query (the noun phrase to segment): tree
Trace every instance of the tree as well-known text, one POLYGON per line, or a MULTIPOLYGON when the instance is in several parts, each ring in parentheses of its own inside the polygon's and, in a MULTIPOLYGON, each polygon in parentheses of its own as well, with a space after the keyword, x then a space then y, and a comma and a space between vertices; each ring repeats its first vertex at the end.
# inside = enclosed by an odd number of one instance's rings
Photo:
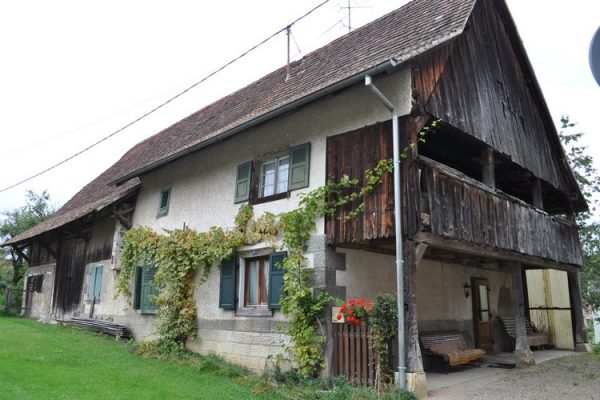
POLYGON ((594 214, 598 209, 598 199, 593 197, 600 195, 600 177, 593 165, 593 157, 587 153, 587 146, 581 145, 579 141, 584 134, 583 132, 572 132, 577 124, 570 122, 569 116, 562 116, 561 121, 562 126, 559 135, 562 143, 565 148, 569 163, 579 184, 581 190, 589 206, 589 211, 577 214, 577 221, 582 248, 583 262, 580 272, 580 280, 582 299, 585 305, 596 311, 600 311, 600 222, 594 220, 594 214))
MULTIPOLYGON (((26 193, 26 205, 10 211, 3 211, 1 214, 3 218, 0 222, 0 243, 6 242, 21 233, 27 230, 46 219, 54 212, 54 208, 50 204, 50 195, 44 190, 40 195, 33 191, 29 190, 26 193)), ((23 276, 25 268, 22 255, 12 247, 10 248, 5 248, 5 258, 11 259, 13 271, 11 283, 14 287, 20 281, 23 276)))

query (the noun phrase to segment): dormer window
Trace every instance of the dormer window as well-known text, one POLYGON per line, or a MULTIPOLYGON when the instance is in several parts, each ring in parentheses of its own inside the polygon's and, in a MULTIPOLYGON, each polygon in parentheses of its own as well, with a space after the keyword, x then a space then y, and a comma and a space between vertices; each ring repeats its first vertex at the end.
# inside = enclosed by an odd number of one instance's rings
POLYGON ((170 196, 171 188, 166 188, 168 189, 164 189, 160 192, 159 205, 157 216, 159 217, 162 216, 167 215, 169 207, 170 200, 170 196))

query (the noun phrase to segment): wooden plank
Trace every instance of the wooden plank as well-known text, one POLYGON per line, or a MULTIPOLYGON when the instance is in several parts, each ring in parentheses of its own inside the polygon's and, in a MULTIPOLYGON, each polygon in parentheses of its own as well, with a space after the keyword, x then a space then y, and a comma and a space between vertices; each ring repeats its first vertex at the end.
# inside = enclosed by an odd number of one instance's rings
POLYGON ((343 333, 344 355, 343 364, 345 367, 345 375, 346 379, 350 380, 350 370, 349 337, 349 327, 346 323, 343 326, 343 333))
POLYGON ((482 167, 482 179, 483 183, 492 188, 495 188, 495 179, 494 156, 494 152, 492 146, 486 146, 482 151, 481 157, 482 167))

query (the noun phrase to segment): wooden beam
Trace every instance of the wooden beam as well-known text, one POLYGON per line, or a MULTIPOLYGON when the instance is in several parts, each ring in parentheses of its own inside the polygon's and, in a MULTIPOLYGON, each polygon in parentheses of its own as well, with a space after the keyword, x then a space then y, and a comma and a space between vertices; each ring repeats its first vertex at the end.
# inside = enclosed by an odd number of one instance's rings
POLYGON ((481 156, 482 172, 482 177, 483 183, 490 187, 495 188, 495 179, 494 156, 494 152, 492 147, 488 146, 482 150, 481 156))
POLYGON ((55 252, 52 248, 51 244, 46 242, 40 242, 40 245, 45 248, 50 255, 55 259, 55 261, 57 260, 58 256, 57 252, 55 252))
POLYGON ((417 267, 419 265, 428 247, 428 243, 419 243, 416 245, 416 249, 415 251, 416 255, 415 259, 417 267))
POLYGON ((116 217, 123 226, 125 226, 128 230, 132 228, 132 223, 128 217, 126 215, 130 214, 134 209, 134 207, 130 207, 126 209, 122 210, 118 209, 116 203, 113 207, 111 214, 116 217))
POLYGON ((583 309, 580 290, 578 271, 571 270, 567 272, 569 291, 571 305, 572 319, 574 322, 573 330, 574 330, 575 347, 577 348, 577 344, 587 342, 587 336, 585 332, 585 326, 583 318, 583 309))
POLYGON ((509 250, 500 249, 486 245, 446 238, 434 235, 430 233, 420 232, 412 239, 419 243, 426 243, 433 249, 443 249, 465 254, 474 255, 484 258, 518 262, 528 265, 567 271, 572 270, 577 270, 577 266, 563 263, 557 261, 529 255, 523 254, 509 250))
POLYGON ((28 263, 31 263, 30 257, 26 254, 23 251, 26 246, 22 247, 20 247, 16 245, 11 245, 16 254, 23 259, 28 263))
POLYGON ((532 200, 533 206, 541 210, 545 209, 544 208, 543 204, 542 189, 542 183, 540 179, 539 178, 535 178, 533 183, 532 192, 532 200))
POLYGON ((406 360, 406 372, 409 373, 423 374, 423 369, 422 356, 419 343, 417 310, 416 291, 416 243, 411 241, 405 241, 403 246, 404 254, 404 305, 406 314, 405 319, 406 324, 405 329, 406 334, 405 343, 407 355, 406 360))
POLYGON ((516 262, 510 263, 510 267, 512 282, 512 290, 514 306, 516 342, 515 343, 515 352, 524 351, 530 351, 529 345, 527 339, 527 333, 525 319, 524 299, 522 275, 522 267, 520 263, 516 262))

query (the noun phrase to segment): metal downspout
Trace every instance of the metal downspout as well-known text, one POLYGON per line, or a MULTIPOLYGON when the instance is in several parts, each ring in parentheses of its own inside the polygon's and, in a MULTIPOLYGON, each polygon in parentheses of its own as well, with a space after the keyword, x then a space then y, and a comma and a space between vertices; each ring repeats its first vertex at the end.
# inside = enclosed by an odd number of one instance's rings
POLYGON ((372 82, 372 78, 368 73, 365 77, 365 84, 379 99, 392 114, 393 154, 394 176, 394 201, 395 223, 395 241, 396 263, 397 302, 398 316, 398 376, 397 385, 399 389, 406 389, 406 371, 405 350, 404 345, 405 341, 404 322, 404 267, 402 237, 401 212, 400 160, 400 151, 398 121, 398 112, 396 108, 381 92, 372 82))

